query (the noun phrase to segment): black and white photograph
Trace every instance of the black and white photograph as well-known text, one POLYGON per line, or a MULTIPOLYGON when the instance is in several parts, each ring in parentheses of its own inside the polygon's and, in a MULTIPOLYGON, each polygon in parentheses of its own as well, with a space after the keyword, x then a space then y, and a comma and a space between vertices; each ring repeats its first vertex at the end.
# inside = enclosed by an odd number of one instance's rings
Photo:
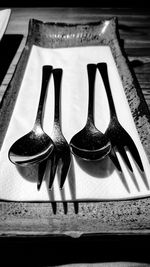
POLYGON ((150 237, 150 9, 147 2, 141 1, 136 2, 132 1, 104 1, 83 3, 69 2, 58 3, 57 1, 26 2, 18 3, 14 0, 9 4, 7 0, 0 3, 0 252, 0 266, 53 267, 150 267, 150 255, 149 251, 150 237))

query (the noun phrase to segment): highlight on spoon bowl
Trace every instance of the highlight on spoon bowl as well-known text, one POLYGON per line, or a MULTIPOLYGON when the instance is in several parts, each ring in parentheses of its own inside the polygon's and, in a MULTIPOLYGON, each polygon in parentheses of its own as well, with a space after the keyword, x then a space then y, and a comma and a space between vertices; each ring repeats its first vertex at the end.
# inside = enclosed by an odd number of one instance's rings
POLYGON ((108 156, 109 153, 111 149, 111 147, 108 143, 103 149, 92 152, 94 151, 91 151, 81 150, 76 147, 72 146, 69 147, 71 147, 71 151, 73 155, 84 160, 89 161, 98 161, 103 159, 107 156, 108 156))

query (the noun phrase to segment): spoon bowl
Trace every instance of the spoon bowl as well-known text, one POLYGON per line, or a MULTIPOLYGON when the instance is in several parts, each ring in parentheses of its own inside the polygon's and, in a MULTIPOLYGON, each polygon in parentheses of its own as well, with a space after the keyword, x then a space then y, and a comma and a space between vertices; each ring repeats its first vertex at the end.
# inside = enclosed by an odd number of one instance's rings
POLYGON ((49 137, 40 127, 37 131, 37 128, 35 131, 35 129, 31 131, 22 137, 14 143, 9 151, 9 158, 11 162, 20 165, 25 166, 30 163, 36 163, 47 157, 51 153, 53 149, 53 145, 50 138, 49 137), (38 134, 36 133, 39 132, 38 134))
POLYGON ((43 65, 42 74, 42 80, 41 93, 38 108, 36 119, 32 130, 28 133, 20 138, 13 144, 9 150, 8 155, 9 158, 11 162, 17 165, 27 166, 25 165, 30 164, 31 164, 39 162, 47 158, 52 151, 54 146, 52 139, 44 132, 42 125, 42 118, 45 100, 49 81, 52 71, 52 66, 46 66, 48 65, 44 66, 43 65))
POLYGON ((109 140, 106 135, 101 132, 101 131, 97 129, 94 123, 93 109, 94 95, 94 88, 96 71, 97 67, 96 64, 88 64, 87 67, 88 74, 89 88, 89 96, 88 111, 88 115, 86 124, 84 128, 76 134, 74 135, 70 141, 70 145, 72 153, 77 156, 88 160, 98 160, 102 157, 103 158, 109 153, 111 148, 111 144, 109 140))

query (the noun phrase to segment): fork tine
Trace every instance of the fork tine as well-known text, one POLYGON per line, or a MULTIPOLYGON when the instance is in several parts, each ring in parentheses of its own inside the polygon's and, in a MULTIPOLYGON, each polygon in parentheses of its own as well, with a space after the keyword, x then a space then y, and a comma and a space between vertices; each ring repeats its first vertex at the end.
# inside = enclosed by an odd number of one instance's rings
POLYGON ((144 169, 140 156, 136 146, 135 145, 132 139, 131 139, 129 143, 128 148, 133 158, 139 167, 142 172, 144 172, 144 169))
POLYGON ((38 179, 37 186, 38 192, 40 190, 44 176, 46 168, 47 162, 47 160, 43 160, 43 161, 39 163, 38 170, 38 179))
POLYGON ((133 170, 127 155, 125 150, 123 146, 119 145, 120 146, 117 146, 118 151, 124 160, 129 170, 133 173, 133 170))
POLYGON ((110 152, 109 155, 110 158, 114 164, 118 171, 122 173, 122 169, 119 162, 115 152, 114 148, 112 147, 110 152))
POLYGON ((68 173, 70 166, 71 161, 71 157, 70 155, 68 156, 65 157, 65 155, 62 159, 61 173, 60 178, 60 189, 62 190, 64 183, 66 179, 66 177, 68 173))
POLYGON ((54 180, 56 172, 58 161, 58 157, 54 154, 51 159, 51 163, 50 174, 49 186, 49 190, 53 189, 52 188, 52 187, 54 180))

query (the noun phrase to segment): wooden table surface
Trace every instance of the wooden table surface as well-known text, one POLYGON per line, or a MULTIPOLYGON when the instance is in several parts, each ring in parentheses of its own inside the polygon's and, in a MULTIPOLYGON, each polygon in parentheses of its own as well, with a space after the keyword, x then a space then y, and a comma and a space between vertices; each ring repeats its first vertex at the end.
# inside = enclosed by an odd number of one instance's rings
MULTIPOLYGON (((63 203, 57 203, 57 211, 54 215, 54 207, 48 203, 30 203, 0 202, 0 236, 3 237, 40 237, 59 237, 63 235, 65 239, 68 236, 74 237, 85 236, 100 236, 102 241, 104 235, 108 237, 113 236, 116 241, 116 236, 123 235, 125 239, 131 236, 144 236, 148 237, 150 233, 150 197, 145 199, 133 200, 131 205, 130 201, 122 201, 94 203, 78 203, 78 207, 72 203, 68 203, 67 214, 64 211, 65 208, 63 203), (93 225, 91 228, 91 221, 93 221, 93 225)), ((30 18, 33 18, 44 21, 72 23, 98 21, 102 19, 117 16, 119 25, 119 31, 124 47, 126 53, 140 85, 149 108, 150 110, 150 9, 122 8, 62 8, 12 8, 11 17, 6 31, 6 35, 23 35, 23 38, 17 51, 11 62, 0 88, 1 99, 11 78, 25 44, 28 30, 28 23, 30 18)))

